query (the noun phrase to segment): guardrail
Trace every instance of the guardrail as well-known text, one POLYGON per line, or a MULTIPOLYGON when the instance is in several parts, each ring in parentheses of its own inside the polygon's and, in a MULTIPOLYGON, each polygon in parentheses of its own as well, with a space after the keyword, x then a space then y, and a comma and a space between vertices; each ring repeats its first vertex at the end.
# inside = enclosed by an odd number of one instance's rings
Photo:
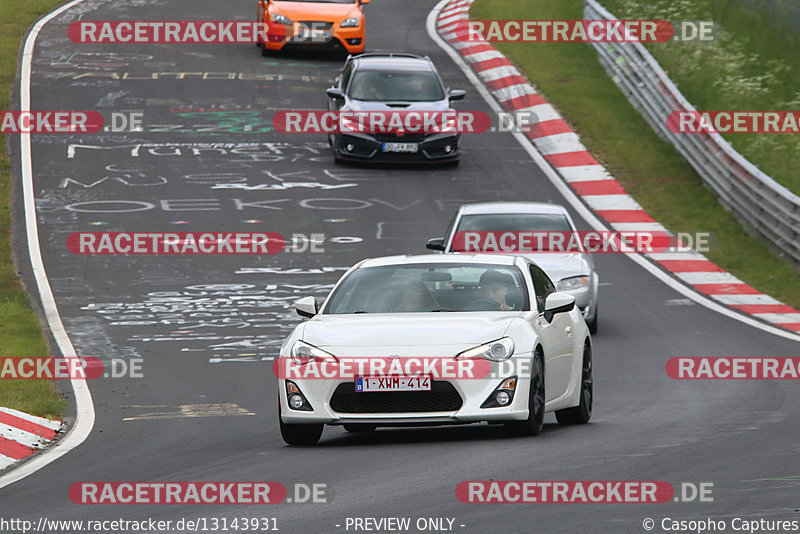
MULTIPOLYGON (((646 119, 661 137, 671 142, 701 176, 703 180, 717 195, 721 203, 742 222, 775 246, 794 262, 800 265, 800 197, 780 185, 737 152, 718 134, 681 134, 672 132, 667 126, 667 116, 674 111, 697 111, 680 92, 657 62, 640 42, 624 43, 592 43, 604 68, 633 105, 646 119)), ((597 0, 584 0, 584 20, 617 20, 597 0)))

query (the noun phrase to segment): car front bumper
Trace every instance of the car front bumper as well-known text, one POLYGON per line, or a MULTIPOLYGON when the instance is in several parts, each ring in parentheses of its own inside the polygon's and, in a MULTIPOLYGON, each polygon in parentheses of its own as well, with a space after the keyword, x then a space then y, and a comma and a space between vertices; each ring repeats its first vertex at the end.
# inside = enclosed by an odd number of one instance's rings
POLYGON ((354 379, 292 379, 311 407, 308 411, 292 409, 288 404, 285 378, 278 380, 282 418, 284 423, 293 424, 313 423, 336 424, 357 423, 390 424, 445 424, 496 421, 523 420, 528 417, 528 401, 530 381, 528 375, 531 353, 515 355, 503 365, 493 363, 490 377, 469 379, 465 378, 435 380, 433 386, 456 392, 461 405, 450 409, 427 411, 416 411, 426 392, 398 392, 394 395, 404 395, 391 411, 357 411, 356 405, 367 406, 372 410, 377 404, 367 400, 348 403, 348 407, 343 406, 341 391, 346 390, 351 400, 356 396, 366 399, 371 395, 381 395, 373 392, 350 393, 354 379), (507 406, 486 408, 481 407, 503 381, 514 376, 519 377, 512 401, 507 406), (415 411, 395 411, 410 406, 414 407, 415 411), (340 397, 334 399, 338 389, 340 397))
POLYGON ((365 46, 365 32, 363 27, 349 28, 341 28, 334 24, 329 38, 322 40, 300 39, 293 37, 292 28, 280 25, 270 24, 268 30, 262 37, 263 44, 267 49, 278 51, 288 47, 329 48, 333 49, 338 48, 344 49, 350 54, 356 54, 363 53, 365 46))
POLYGON ((333 148, 336 158, 356 161, 397 162, 424 162, 431 163, 456 161, 460 154, 460 134, 453 133, 435 134, 422 137, 378 137, 366 134, 342 134, 334 136, 333 148), (388 142, 395 143, 414 143, 418 145, 418 152, 383 152, 383 145, 388 142))

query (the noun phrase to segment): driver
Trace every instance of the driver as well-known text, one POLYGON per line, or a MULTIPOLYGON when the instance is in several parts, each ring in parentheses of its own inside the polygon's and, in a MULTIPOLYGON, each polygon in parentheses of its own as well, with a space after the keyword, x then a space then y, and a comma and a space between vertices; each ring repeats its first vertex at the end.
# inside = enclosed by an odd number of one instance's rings
POLYGON ((482 298, 474 301, 468 305, 466 309, 471 310, 484 310, 491 311, 500 310, 504 311, 514 309, 506 301, 509 289, 509 287, 513 285, 513 281, 509 275, 503 274, 493 269, 489 269, 482 274, 479 280, 482 298))

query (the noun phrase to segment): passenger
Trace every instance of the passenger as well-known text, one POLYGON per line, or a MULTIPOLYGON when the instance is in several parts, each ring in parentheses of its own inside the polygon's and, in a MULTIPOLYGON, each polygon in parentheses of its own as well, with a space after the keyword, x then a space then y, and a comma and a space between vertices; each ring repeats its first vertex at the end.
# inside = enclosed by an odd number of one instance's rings
POLYGON ((400 301, 392 312, 428 312, 438 308, 438 305, 425 284, 418 281, 410 281, 404 289, 400 301))
POLYGON ((372 73, 365 73, 353 80, 352 87, 349 92, 351 98, 358 100, 371 101, 383 99, 382 92, 380 87, 381 79, 378 77, 372 75, 372 73))

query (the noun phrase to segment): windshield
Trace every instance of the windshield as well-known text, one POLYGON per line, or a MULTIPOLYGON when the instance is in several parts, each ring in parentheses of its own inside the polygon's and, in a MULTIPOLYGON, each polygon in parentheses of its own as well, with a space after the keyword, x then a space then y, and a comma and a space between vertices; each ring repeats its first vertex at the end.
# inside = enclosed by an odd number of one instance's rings
POLYGON ((463 216, 459 223, 457 231, 493 231, 497 232, 508 231, 572 231, 568 219, 562 214, 476 214, 463 216))
POLYGON ((444 91, 438 78, 433 71, 394 71, 358 70, 353 76, 348 89, 348 94, 350 98, 363 101, 408 101, 412 102, 431 101, 436 101, 444 99, 444 91))
POLYGON ((331 314, 432 312, 483 311, 529 311, 528 295, 522 275, 516 267, 482 264, 446 264, 424 264, 396 265, 359 269, 347 277, 334 292, 324 313, 331 314))
MULTIPOLYGON (((502 233, 510 232, 519 235, 535 232, 540 233, 548 232, 569 234, 573 231, 565 214, 532 214, 528 213, 518 214, 503 214, 480 214, 466 215, 462 217, 454 234, 450 244, 451 249, 456 252, 475 251, 467 246, 473 244, 474 238, 471 242, 469 233, 480 233, 477 239, 481 243, 492 233, 496 238, 502 233)), ((549 241, 546 239, 537 245, 538 249, 549 250, 549 241)), ((491 252, 495 250, 489 248, 483 251, 491 252)))

